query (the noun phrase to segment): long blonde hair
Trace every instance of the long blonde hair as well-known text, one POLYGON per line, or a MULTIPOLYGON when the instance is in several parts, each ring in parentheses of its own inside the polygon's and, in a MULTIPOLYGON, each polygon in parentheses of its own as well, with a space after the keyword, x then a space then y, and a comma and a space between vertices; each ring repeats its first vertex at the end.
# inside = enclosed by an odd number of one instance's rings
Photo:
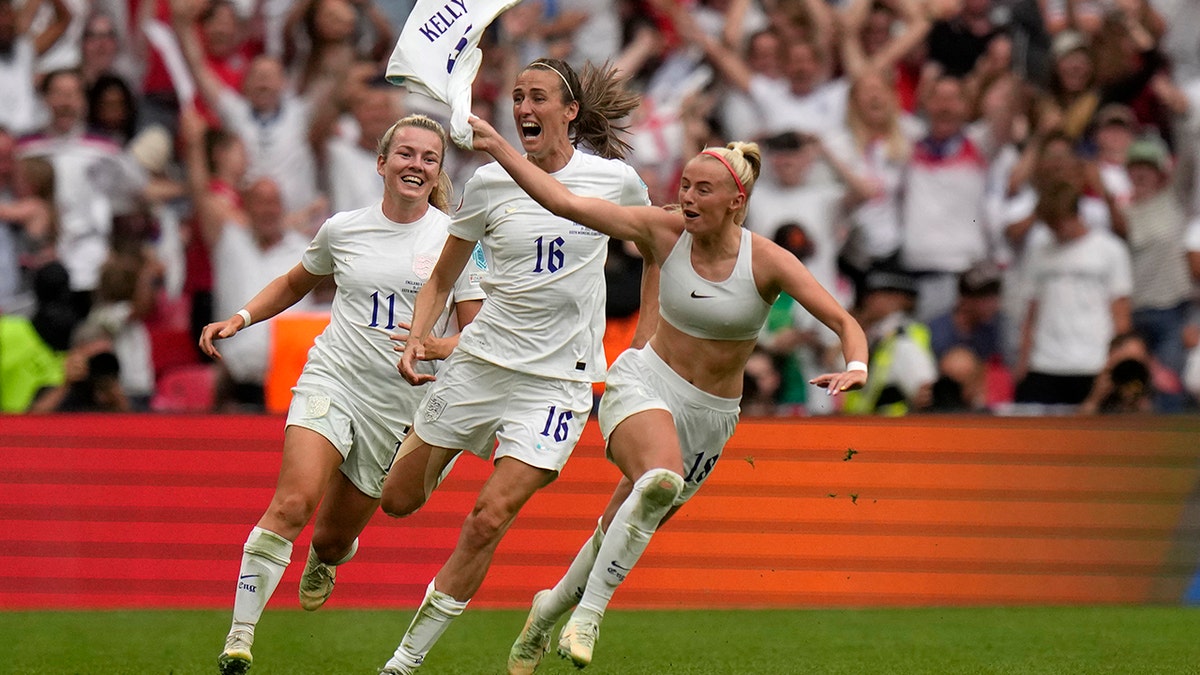
POLYGON ((857 149, 861 152, 865 151, 873 138, 857 102, 857 95, 863 84, 870 77, 879 77, 884 84, 893 111, 883 135, 886 151, 886 158, 893 163, 904 163, 910 158, 912 146, 900 127, 899 105, 893 89, 889 87, 881 74, 873 71, 869 71, 854 79, 849 91, 846 115, 846 122, 857 149))
POLYGON ((386 158, 392 141, 397 130, 404 127, 411 127, 428 130, 437 134, 441 140, 442 146, 442 152, 439 163, 439 174, 436 183, 429 196, 429 204, 444 212, 449 213, 453 188, 451 180, 445 169, 445 152, 449 145, 448 136, 443 126, 433 119, 421 114, 410 114, 396 122, 384 132, 379 141, 377 148, 377 156, 386 158))

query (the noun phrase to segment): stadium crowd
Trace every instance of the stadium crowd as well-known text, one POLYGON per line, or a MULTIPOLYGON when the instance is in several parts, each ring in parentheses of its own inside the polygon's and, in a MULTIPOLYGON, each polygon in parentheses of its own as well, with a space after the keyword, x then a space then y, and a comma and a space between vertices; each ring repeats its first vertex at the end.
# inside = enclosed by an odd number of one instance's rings
MULTIPOLYGON (((631 160, 658 206, 673 203, 683 163, 703 147, 754 138, 764 147, 764 168, 745 226, 792 251, 858 319, 872 341, 869 385, 837 404, 807 383, 815 374, 843 367, 836 337, 784 294, 774 306, 745 374, 744 414, 899 414, 919 412, 1072 413, 1195 411, 1200 391, 1200 34, 1200 3, 1181 0, 527 0, 502 14, 482 42, 484 60, 473 88, 474 113, 516 140, 507 88, 522 65, 545 54, 573 63, 612 61, 643 98, 629 120, 631 160)), ((0 408, 5 412, 156 410, 260 411, 272 341, 263 327, 231 338, 214 364, 195 347, 203 325, 230 315, 264 285, 296 264, 324 218, 377 200, 376 142, 393 121, 411 111, 446 120, 445 106, 387 84, 383 69, 412 3, 365 0, 0 0, 0 408)), ((612 240, 608 265, 608 316, 615 325, 637 315, 640 268, 636 248, 612 240)), ((457 190, 487 156, 452 148, 445 163, 457 190)), ((297 309, 327 309, 332 289, 319 289, 297 309)))

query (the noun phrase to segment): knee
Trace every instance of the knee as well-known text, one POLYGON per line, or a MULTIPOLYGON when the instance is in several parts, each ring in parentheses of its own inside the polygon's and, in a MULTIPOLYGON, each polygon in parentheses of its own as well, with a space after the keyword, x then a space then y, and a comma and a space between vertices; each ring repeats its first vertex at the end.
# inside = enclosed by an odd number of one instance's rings
POLYGON ((462 536, 462 540, 465 545, 473 550, 480 550, 495 546, 503 534, 507 523, 511 520, 502 510, 486 504, 477 504, 464 523, 462 536))
POLYGON ((269 508, 271 518, 291 529, 298 529, 304 527, 312 515, 317 505, 317 499, 301 494, 276 494, 269 508))
POLYGON ((635 487, 640 486, 639 505, 649 512, 664 512, 668 511, 681 494, 684 487, 684 480, 677 472, 659 468, 650 470, 641 476, 636 482, 635 487))
POLYGON ((343 535, 330 535, 318 536, 315 532, 311 545, 318 558, 322 561, 337 561, 345 558, 354 545, 354 537, 347 538, 343 535))
POLYGON ((426 502, 426 495, 422 492, 389 491, 385 490, 381 499, 381 508, 386 515, 395 518, 405 517, 418 511, 426 502))

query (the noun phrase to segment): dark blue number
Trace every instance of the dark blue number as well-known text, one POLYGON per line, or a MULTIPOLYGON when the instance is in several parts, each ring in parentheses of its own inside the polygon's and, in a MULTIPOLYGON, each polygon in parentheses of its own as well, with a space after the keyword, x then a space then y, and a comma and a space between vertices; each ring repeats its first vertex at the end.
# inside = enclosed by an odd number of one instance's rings
POLYGON ((719 458, 719 454, 709 458, 705 462, 705 454, 698 454, 685 479, 686 482, 702 482, 714 467, 719 458))
POLYGON ((566 242, 560 237, 556 237, 548 242, 548 246, 544 242, 544 237, 539 237, 535 240, 536 250, 536 261, 533 273, 539 273, 546 271, 552 273, 557 271, 563 267, 565 259, 561 248, 566 242), (542 267, 545 262, 545 268, 542 267))
MULTIPOLYGON (((379 296, 379 291, 371 293, 372 305, 371 322, 368 327, 379 327, 378 316, 380 307, 379 296)), ((396 327, 394 321, 395 299, 395 293, 387 295, 388 307, 388 315, 385 329, 390 330, 396 327)))
MULTIPOLYGON (((553 437, 555 441, 560 442, 565 440, 569 437, 570 429, 568 423, 573 417, 573 412, 566 410, 558 414, 557 423, 554 430, 553 437)), ((554 422, 556 410, 556 406, 550 406, 544 428, 540 434, 549 437, 551 426, 554 422)))

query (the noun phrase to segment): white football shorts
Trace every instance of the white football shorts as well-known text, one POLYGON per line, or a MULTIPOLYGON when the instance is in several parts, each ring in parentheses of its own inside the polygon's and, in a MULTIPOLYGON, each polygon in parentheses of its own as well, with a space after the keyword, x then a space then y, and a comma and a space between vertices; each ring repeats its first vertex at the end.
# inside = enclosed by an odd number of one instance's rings
POLYGON ((531 375, 502 367, 457 349, 442 366, 415 414, 414 427, 418 437, 431 445, 470 452, 484 459, 508 456, 535 467, 558 472, 564 466, 580 437, 591 411, 592 401, 592 384, 531 375))
POLYGON ((322 380, 302 377, 292 391, 293 395, 285 425, 310 429, 327 439, 344 458, 339 470, 363 493, 374 498, 380 498, 384 480, 401 442, 409 431, 408 425, 388 426, 374 416, 364 415, 340 387, 322 380))
POLYGON ((675 504, 683 504, 695 494, 716 465, 724 446, 733 434, 740 412, 740 399, 719 397, 698 389, 675 372, 647 345, 642 349, 628 349, 617 358, 609 370, 598 413, 601 432, 606 441, 615 428, 628 417, 641 412, 658 409, 667 411, 673 418, 682 454, 685 486, 675 504))

